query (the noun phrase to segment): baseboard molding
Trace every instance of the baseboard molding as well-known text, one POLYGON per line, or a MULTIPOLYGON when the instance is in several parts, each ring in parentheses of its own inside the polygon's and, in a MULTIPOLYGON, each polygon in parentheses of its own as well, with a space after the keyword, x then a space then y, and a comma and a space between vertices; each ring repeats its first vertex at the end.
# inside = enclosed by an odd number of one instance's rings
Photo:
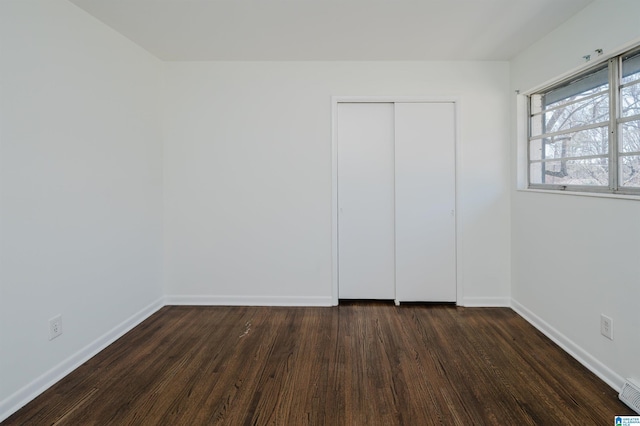
POLYGON ((618 392, 622 389, 624 378, 613 371, 582 348, 520 303, 512 299, 512 309, 535 327, 541 332, 558 345, 566 352, 601 379, 618 392))
POLYGON ((164 306, 164 298, 161 298, 147 306, 89 344, 19 390, 2 401, 0 401, 0 422, 4 420, 84 363, 160 309, 164 306))
POLYGON ((327 307, 333 305, 333 301, 331 296, 325 297, 299 297, 277 296, 215 296, 193 295, 169 295, 165 297, 165 305, 185 305, 208 306, 318 306, 327 307))
POLYGON ((463 299, 462 303, 459 305, 466 307, 511 307, 511 299, 507 297, 468 297, 463 299))

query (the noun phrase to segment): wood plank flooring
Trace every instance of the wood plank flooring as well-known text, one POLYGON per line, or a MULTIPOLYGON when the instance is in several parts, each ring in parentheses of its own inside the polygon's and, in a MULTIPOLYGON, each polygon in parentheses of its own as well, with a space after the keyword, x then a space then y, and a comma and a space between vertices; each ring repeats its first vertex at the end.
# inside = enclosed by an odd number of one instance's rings
POLYGON ((443 305, 403 305, 399 307, 383 303, 348 303, 332 308, 246 307, 165 307, 6 420, 5 425, 202 425, 206 424, 253 425, 612 425, 614 415, 634 414, 616 398, 618 394, 508 308, 459 308, 443 305))

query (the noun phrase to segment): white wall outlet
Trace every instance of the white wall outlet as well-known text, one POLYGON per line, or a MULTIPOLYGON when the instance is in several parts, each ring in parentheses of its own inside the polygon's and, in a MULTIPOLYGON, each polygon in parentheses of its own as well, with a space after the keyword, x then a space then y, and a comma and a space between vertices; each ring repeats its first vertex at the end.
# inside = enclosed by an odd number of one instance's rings
POLYGON ((52 340, 62 334, 62 317, 61 315, 57 315, 49 320, 49 340, 52 340))
POLYGON ((613 319, 603 314, 601 314, 601 334, 611 340, 613 340, 613 319))

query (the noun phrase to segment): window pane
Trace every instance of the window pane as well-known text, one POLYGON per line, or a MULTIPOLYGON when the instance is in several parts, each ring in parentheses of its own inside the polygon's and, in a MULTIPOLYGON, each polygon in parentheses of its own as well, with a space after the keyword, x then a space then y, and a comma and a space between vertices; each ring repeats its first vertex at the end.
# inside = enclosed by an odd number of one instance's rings
POLYGON ((640 187, 640 156, 626 156, 620 157, 620 186, 629 187, 640 187))
POLYGON ((542 153, 542 141, 541 139, 537 139, 535 140, 531 140, 529 143, 529 160, 531 161, 540 160, 543 158, 542 153))
POLYGON ((635 85, 628 86, 621 89, 620 97, 622 112, 622 116, 626 117, 635 115, 640 114, 640 84, 633 84, 635 85))
POLYGON ((580 76, 545 93, 544 98, 543 107, 546 109, 558 106, 599 92, 608 90, 608 65, 604 66, 585 75, 580 76))
POLYGON ((640 152, 640 120, 635 120, 620 125, 620 138, 621 142, 619 145, 619 151, 623 153, 640 152))
POLYGON ((608 186, 609 173, 608 158, 594 158, 590 159, 573 160, 555 161, 548 161, 541 163, 532 163, 530 166, 530 183, 535 184, 576 185, 604 186, 608 186))
POLYGON ((530 169, 529 182, 532 184, 539 184, 543 183, 542 179, 542 175, 543 163, 531 163, 530 165, 530 169))
POLYGON ((623 56, 622 61, 622 82, 623 84, 640 79, 640 52, 636 52, 630 55, 623 56))
POLYGON ((530 160, 549 159, 558 159, 570 157, 580 157, 600 155, 605 156, 609 153, 608 127, 597 128, 559 135, 547 138, 532 140, 530 143, 530 160), (541 149, 544 143, 544 151, 541 149))
POLYGON ((531 117, 530 120, 530 136, 533 136, 532 137, 541 135, 543 132, 543 121, 544 115, 540 114, 542 115, 536 115, 531 117))
POLYGON ((530 96, 530 114, 534 114, 542 112, 542 95, 540 94, 535 94, 530 96))
POLYGON ((544 129, 544 133, 551 133, 570 129, 576 127, 608 121, 609 117, 609 97, 607 92, 602 95, 570 104, 562 108, 556 109, 545 113, 544 129))

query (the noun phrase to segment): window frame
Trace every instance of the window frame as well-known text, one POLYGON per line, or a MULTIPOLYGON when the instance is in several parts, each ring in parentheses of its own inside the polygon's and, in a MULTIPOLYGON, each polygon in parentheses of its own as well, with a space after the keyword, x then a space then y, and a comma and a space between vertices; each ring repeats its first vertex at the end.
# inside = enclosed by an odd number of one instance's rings
MULTIPOLYGON (((626 186, 620 186, 620 166, 622 157, 640 155, 640 152, 620 152, 619 148, 621 128, 624 123, 640 121, 640 114, 623 117, 621 113, 621 90, 626 87, 640 84, 640 78, 627 83, 622 83, 622 62, 624 57, 629 58, 640 53, 640 45, 604 61, 599 62, 588 68, 553 83, 526 95, 526 188, 534 190, 548 190, 561 192, 579 192, 601 194, 640 195, 640 187, 626 186), (605 68, 608 70, 608 88, 603 93, 608 93, 609 103, 609 116, 607 122, 598 122, 572 128, 562 132, 571 133, 587 129, 608 127, 608 181, 608 185, 582 185, 535 183, 531 183, 531 172, 532 164, 540 161, 531 159, 531 144, 535 141, 544 141, 543 133, 532 136, 533 121, 535 116, 540 114, 545 115, 546 109, 536 113, 532 113, 532 100, 534 96, 545 94, 594 74, 605 68)), ((589 156, 575 157, 585 159, 606 157, 595 155, 589 156)), ((594 98, 602 95, 602 93, 589 95, 594 98)), ((576 159, 568 156, 557 159, 576 159)), ((546 145, 541 142, 542 150, 546 145)))

